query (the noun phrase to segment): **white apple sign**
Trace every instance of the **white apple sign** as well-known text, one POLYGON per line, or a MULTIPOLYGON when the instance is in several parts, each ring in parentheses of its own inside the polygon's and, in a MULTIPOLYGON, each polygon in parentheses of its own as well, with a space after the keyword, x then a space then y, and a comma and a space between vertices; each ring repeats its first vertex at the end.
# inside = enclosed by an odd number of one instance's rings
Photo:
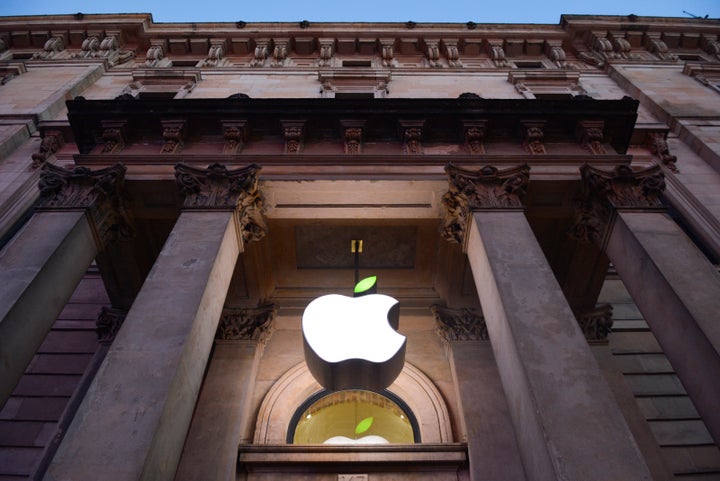
POLYGON ((379 391, 387 387, 396 379, 403 367, 405 354, 406 338, 398 332, 399 301, 389 296, 374 293, 355 298, 332 293, 315 299, 305 309, 302 319, 302 327, 306 362, 311 373, 322 386, 331 390, 361 388, 379 391))

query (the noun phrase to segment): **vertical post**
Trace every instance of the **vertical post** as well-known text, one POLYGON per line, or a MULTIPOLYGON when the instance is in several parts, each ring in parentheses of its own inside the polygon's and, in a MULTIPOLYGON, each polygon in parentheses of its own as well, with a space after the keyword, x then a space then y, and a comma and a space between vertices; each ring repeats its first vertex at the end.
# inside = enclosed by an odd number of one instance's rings
POLYGON ((650 480, 651 476, 566 300, 525 217, 520 199, 529 181, 529 168, 524 166, 503 171, 488 166, 476 172, 449 166, 450 191, 442 198, 450 214, 445 224, 447 238, 463 240, 469 260, 514 426, 526 475, 529 480, 581 479, 591 481, 607 481, 621 479, 650 480))
POLYGON ((665 186, 663 173, 658 166, 636 171, 621 165, 612 171, 605 171, 586 165, 581 168, 585 201, 579 210, 574 231, 578 237, 595 243, 605 251, 679 377, 715 441, 720 444, 720 411, 718 407, 720 392, 720 325, 717 321, 720 310, 720 275, 682 230, 665 212, 661 199, 665 186))
POLYGON ((182 212, 126 318, 45 476, 46 480, 83 480, 112 479, 117 481, 172 480, 175 474, 235 264, 245 242, 263 237, 266 230, 262 216, 262 199, 257 189, 257 165, 230 171, 220 164, 214 164, 205 169, 197 169, 181 165, 176 166, 176 180, 186 197, 182 212))
POLYGON ((95 171, 82 167, 67 170, 45 162, 40 178, 39 187, 41 192, 34 215, 0 252, 0 351, 0 406, 4 405, 49 330, 98 252, 109 242, 121 235, 129 226, 122 206, 121 197, 125 168, 121 165, 95 171))

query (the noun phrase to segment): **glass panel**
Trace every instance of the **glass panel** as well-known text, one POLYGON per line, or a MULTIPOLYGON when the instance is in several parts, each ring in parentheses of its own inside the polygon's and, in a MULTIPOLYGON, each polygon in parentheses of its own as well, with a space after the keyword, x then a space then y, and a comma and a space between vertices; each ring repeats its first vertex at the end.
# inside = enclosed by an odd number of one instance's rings
POLYGON ((413 429, 407 413, 389 398, 374 392, 361 390, 346 390, 332 393, 319 399, 301 414, 296 425, 293 443, 300 444, 351 444, 414 443, 413 429))

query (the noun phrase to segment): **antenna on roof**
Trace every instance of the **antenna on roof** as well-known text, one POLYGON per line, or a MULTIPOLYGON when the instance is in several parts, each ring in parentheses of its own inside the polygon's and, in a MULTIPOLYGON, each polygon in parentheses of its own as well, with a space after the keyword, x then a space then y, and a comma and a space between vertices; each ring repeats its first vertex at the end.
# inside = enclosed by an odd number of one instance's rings
POLYGON ((707 14, 703 17, 698 16, 691 13, 683 10, 682 12, 691 17, 692 18, 701 18, 706 19, 710 16, 707 14))

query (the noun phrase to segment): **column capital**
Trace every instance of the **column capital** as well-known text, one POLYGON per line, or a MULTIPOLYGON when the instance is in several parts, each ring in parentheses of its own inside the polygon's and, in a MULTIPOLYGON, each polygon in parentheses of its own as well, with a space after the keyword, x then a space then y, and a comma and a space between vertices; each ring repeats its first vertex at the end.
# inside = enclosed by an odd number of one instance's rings
POLYGON ((258 188, 258 173, 261 167, 253 163, 240 169, 229 170, 222 164, 216 163, 209 165, 205 170, 178 163, 175 167, 176 184, 185 197, 183 209, 188 210, 223 210, 236 212, 238 216, 238 224, 241 231, 243 242, 262 239, 268 230, 264 217, 264 199, 258 188))
POLYGON ((437 305, 432 305, 431 310, 436 320, 435 331, 441 339, 447 343, 454 341, 485 341, 489 340, 487 328, 483 315, 476 309, 465 308, 459 309, 454 309, 437 305))
POLYGON ((450 163, 446 165, 445 170, 448 175, 449 189, 442 199, 442 203, 446 210, 442 231, 442 237, 449 241, 464 244, 466 237, 471 212, 477 210, 522 209, 521 197, 525 194, 529 180, 529 168, 528 164, 502 170, 492 166, 485 166, 476 171, 457 167, 450 163))
POLYGON ((248 341, 256 341, 261 345, 265 345, 272 335, 274 331, 274 322, 277 311, 274 304, 266 304, 255 308, 243 309, 226 309, 220 319, 216 336, 216 340, 229 341, 247 340, 248 341))
POLYGON ((613 309, 610 304, 604 304, 583 312, 576 312, 575 315, 581 329, 587 341, 592 344, 606 344, 608 335, 610 334, 613 323, 612 315, 613 309))
POLYGON ((603 249, 608 228, 616 210, 626 210, 661 211, 665 209, 661 199, 666 186, 662 169, 657 165, 644 169, 635 171, 627 165, 621 165, 608 172, 585 163, 580 169, 582 180, 582 192, 577 206, 575 223, 571 230, 571 235, 577 239, 598 244, 603 249))
POLYGON ((72 169, 66 169, 46 162, 41 168, 39 184, 40 196, 36 204, 36 211, 86 211, 98 247, 101 251, 106 244, 118 239, 131 237, 133 232, 133 223, 124 201, 123 190, 126 167, 119 163, 110 167, 93 171, 86 167, 77 166, 72 169))

